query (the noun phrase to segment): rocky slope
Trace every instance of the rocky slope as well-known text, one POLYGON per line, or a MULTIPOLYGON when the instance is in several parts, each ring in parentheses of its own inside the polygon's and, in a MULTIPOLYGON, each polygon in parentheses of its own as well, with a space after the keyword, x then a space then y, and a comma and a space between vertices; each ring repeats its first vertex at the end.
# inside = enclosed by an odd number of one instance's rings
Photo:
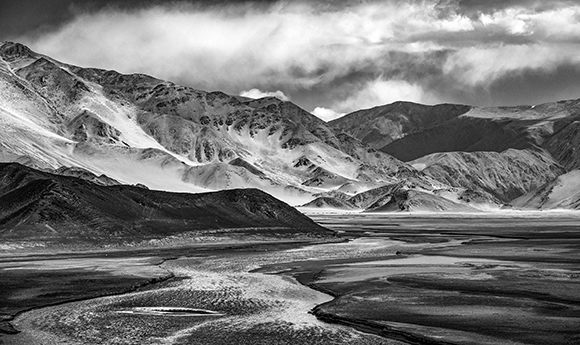
POLYGON ((468 189, 486 197, 506 203, 527 193, 532 192, 566 172, 580 167, 580 125, 580 100, 570 100, 531 106, 505 107, 489 107, 485 108, 443 104, 435 106, 424 106, 406 102, 399 102, 389 105, 355 112, 330 123, 333 127, 341 129, 384 152, 409 163, 427 175, 450 186, 468 189))
POLYGON ((542 145, 555 159, 558 162, 568 170, 571 170, 580 168, 580 114, 567 117, 553 122, 552 127, 554 132, 542 145))
POLYGON ((269 97, 256 100, 217 92, 205 92, 141 74, 124 75, 114 71, 72 66, 34 52, 21 44, 8 42, 0 45, 0 154, 0 161, 16 161, 34 167, 55 171, 62 166, 84 169, 98 176, 104 175, 121 183, 140 184, 157 189, 191 192, 246 187, 259 188, 290 202, 307 201, 314 194, 346 185, 353 192, 396 181, 399 168, 412 169, 404 163, 382 152, 373 149, 347 134, 338 132, 321 120, 292 103, 269 97))
POLYGON ((448 152, 431 154, 410 162, 425 174, 454 187, 461 187, 469 189, 499 200, 506 203, 518 197, 547 183, 566 171, 548 155, 542 152, 509 149, 500 153, 494 152, 448 152))
POLYGON ((232 190, 196 194, 163 192, 127 185, 102 186, 79 178, 46 173, 15 163, 0 163, 0 237, 5 247, 9 243, 40 243, 44 246, 68 244, 124 244, 177 236, 211 238, 246 236, 295 237, 300 236, 314 237, 331 235, 329 231, 319 226, 292 207, 257 189, 232 190))

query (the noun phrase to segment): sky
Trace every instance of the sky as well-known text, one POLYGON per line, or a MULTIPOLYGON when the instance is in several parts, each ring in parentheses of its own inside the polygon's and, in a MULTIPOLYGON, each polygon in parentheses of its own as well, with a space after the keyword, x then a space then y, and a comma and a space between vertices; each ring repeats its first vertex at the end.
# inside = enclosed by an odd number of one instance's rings
POLYGON ((230 94, 257 97, 269 95, 293 102, 326 121, 353 111, 403 100, 427 104, 456 103, 483 106, 530 105, 565 99, 580 98, 580 0, 401 0, 365 1, 361 0, 317 1, 234 1, 84 0, 1 0, 0 5, 0 41, 18 41, 38 52, 75 65, 116 70, 123 73, 145 73, 183 85, 209 91, 220 90, 230 94))

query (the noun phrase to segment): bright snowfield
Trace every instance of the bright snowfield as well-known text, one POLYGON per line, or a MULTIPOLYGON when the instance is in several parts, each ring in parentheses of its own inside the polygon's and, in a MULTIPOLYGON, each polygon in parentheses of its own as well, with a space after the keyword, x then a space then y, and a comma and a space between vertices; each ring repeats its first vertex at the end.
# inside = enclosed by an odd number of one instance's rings
POLYGON ((186 157, 180 157, 163 148, 158 142, 148 135, 134 121, 135 109, 129 106, 117 105, 103 96, 99 87, 87 82, 91 90, 83 95, 81 99, 68 110, 70 121, 74 121, 74 114, 89 112, 100 121, 107 124, 121 132, 119 139, 126 144, 124 147, 117 145, 83 147, 76 141, 66 138, 57 121, 46 116, 54 112, 42 97, 27 89, 23 90, 17 85, 27 85, 26 81, 16 75, 12 69, 4 63, 0 85, 0 92, 3 96, 0 100, 0 124, 3 133, 0 145, 3 151, 2 160, 7 161, 32 162, 43 167, 77 166, 87 169, 98 175, 105 174, 123 183, 133 184, 142 183, 152 188, 178 191, 199 192, 205 190, 192 184, 182 182, 178 175, 181 167, 169 158, 174 157, 178 160, 192 164, 186 157), (152 152, 148 157, 143 157, 143 152, 146 148, 152 152))
POLYGON ((560 176, 555 180, 537 191, 529 193, 513 201, 514 206, 534 206, 535 208, 552 209, 577 209, 580 205, 580 170, 574 170, 572 171, 560 176))

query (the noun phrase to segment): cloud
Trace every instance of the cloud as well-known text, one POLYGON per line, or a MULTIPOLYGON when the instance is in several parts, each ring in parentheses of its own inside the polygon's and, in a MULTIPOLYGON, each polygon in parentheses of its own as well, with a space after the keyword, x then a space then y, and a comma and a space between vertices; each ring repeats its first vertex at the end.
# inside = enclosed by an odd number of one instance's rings
POLYGON ((468 48, 460 50, 451 55, 444 65, 444 73, 453 75, 467 86, 488 86, 505 75, 509 74, 527 72, 531 69, 545 72, 549 72, 562 65, 571 63, 580 65, 580 57, 576 48, 567 44, 532 44, 530 45, 516 45, 498 46, 486 48, 468 48))
POLYGON ((197 5, 169 2, 149 6, 123 9, 108 7, 91 12, 78 12, 71 20, 45 33, 14 38, 42 53, 72 64, 118 70, 124 73, 146 73, 181 84, 207 90, 219 90, 233 94, 255 90, 284 90, 284 94, 306 109, 335 109, 339 114, 403 99, 418 102, 455 102, 488 105, 500 101, 504 104, 519 104, 524 98, 515 92, 512 98, 497 97, 493 90, 500 81, 522 75, 521 84, 539 90, 545 86, 539 84, 527 85, 540 79, 531 77, 535 71, 547 74, 543 81, 559 77, 556 71, 563 66, 580 66, 580 6, 570 1, 528 1, 518 0, 481 2, 473 0, 347 1, 335 3, 320 2, 220 3, 213 5, 197 5))
POLYGON ((327 122, 338 118, 345 115, 345 113, 339 113, 334 110, 322 107, 316 107, 311 113, 314 115, 327 122))
POLYGON ((345 111, 352 109, 357 109, 370 108, 374 106, 387 104, 399 101, 412 101, 422 103, 433 103, 434 96, 428 94, 420 85, 414 84, 401 80, 385 80, 377 79, 366 84, 363 88, 353 95, 337 104, 337 109, 345 111))
POLYGON ((274 97, 284 101, 289 101, 290 99, 289 97, 285 95, 282 91, 278 90, 274 92, 262 91, 256 88, 254 88, 249 90, 240 92, 240 96, 241 96, 255 99, 267 97, 274 97))

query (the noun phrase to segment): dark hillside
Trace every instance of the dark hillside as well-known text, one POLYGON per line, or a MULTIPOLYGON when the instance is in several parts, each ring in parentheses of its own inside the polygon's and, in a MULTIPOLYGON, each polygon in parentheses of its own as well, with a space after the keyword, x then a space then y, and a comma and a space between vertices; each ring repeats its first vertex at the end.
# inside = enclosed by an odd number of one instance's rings
POLYGON ((200 194, 172 193, 122 185, 102 186, 74 177, 56 175, 35 170, 16 163, 0 164, 0 238, 7 240, 26 240, 73 243, 114 243, 159 238, 197 230, 228 229, 224 234, 245 233, 279 236, 298 235, 325 235, 330 233, 290 206, 257 189, 231 190, 200 194))

